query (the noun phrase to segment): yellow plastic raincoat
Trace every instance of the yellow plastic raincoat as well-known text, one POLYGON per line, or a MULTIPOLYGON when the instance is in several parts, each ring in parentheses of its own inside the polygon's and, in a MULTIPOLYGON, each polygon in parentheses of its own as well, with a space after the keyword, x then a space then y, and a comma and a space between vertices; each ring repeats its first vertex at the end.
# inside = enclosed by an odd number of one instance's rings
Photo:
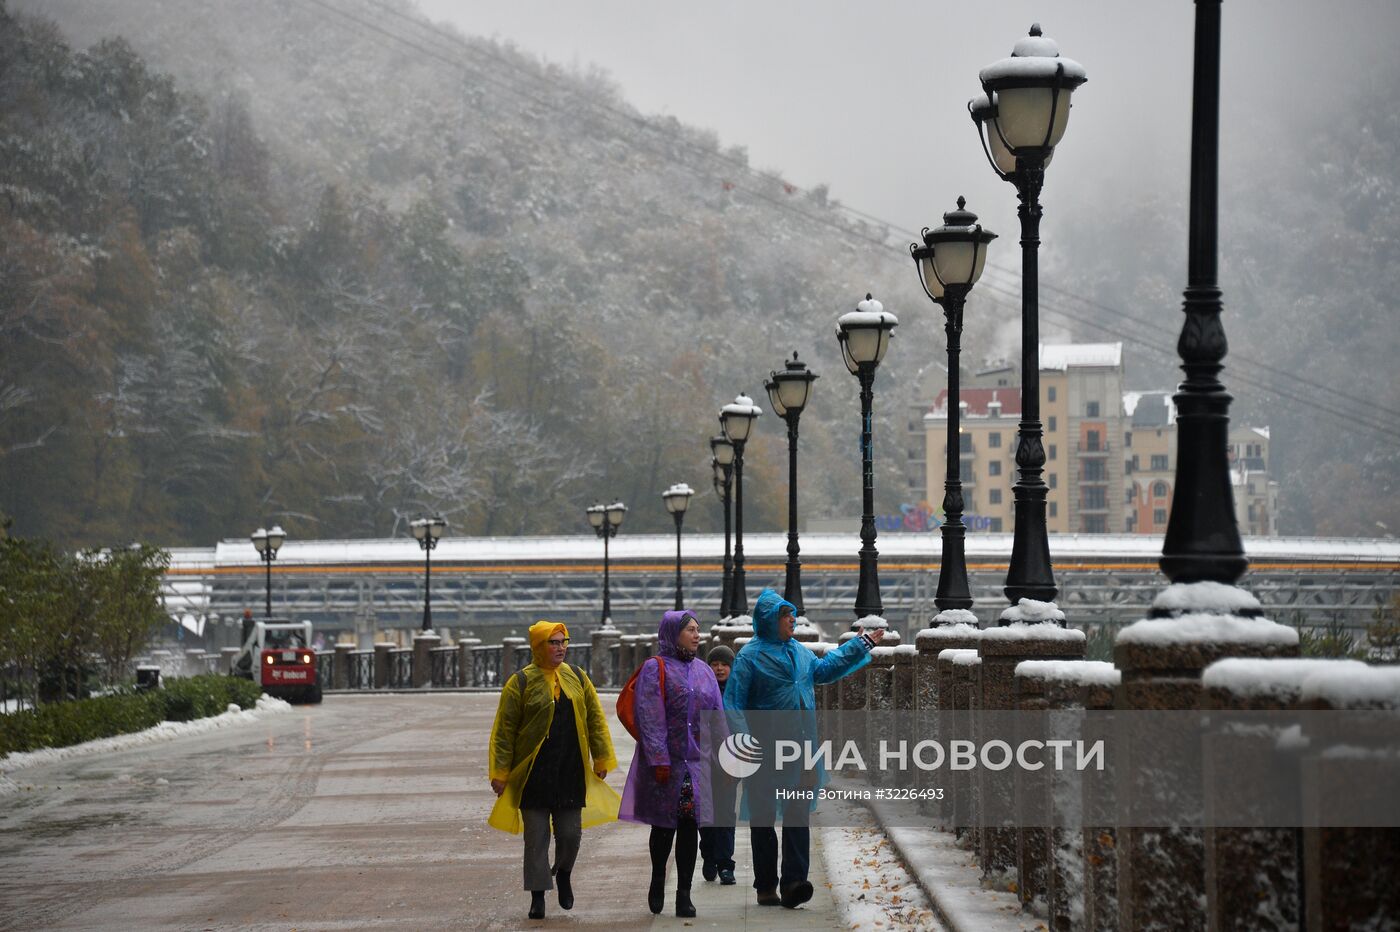
POLYGON ((504 684, 490 738, 489 779, 505 781, 506 786, 493 808, 487 823, 498 830, 519 834, 524 828, 518 804, 537 754, 545 740, 554 712, 554 685, 571 700, 585 776, 585 802, 580 816, 583 828, 616 820, 621 797, 595 774, 595 769, 615 770, 617 765, 608 724, 596 691, 587 676, 580 677, 567 661, 551 669, 546 641, 558 631, 568 636, 565 624, 542 621, 530 626, 529 635, 534 661, 524 668, 524 697, 518 676, 512 675, 504 684))

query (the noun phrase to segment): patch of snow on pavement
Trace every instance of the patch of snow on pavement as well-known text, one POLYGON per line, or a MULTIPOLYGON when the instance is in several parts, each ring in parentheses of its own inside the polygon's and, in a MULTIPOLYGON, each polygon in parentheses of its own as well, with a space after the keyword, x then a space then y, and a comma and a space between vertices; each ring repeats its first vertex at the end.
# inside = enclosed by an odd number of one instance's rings
POLYGON ((852 930, 941 930, 946 929, 930 906, 923 892, 906 870, 898 855, 863 807, 842 806, 838 825, 819 829, 827 882, 842 919, 852 930))
POLYGON ((0 796, 15 792, 20 786, 5 778, 6 774, 37 765, 53 763, 73 757, 125 750, 143 745, 171 740, 175 738, 205 733, 235 725, 253 722, 271 715, 290 711, 292 707, 286 701, 265 695, 258 698, 255 709, 241 710, 235 704, 230 704, 227 711, 219 715, 186 722, 165 722, 143 731, 114 736, 59 748, 50 748, 27 752, 15 752, 0 759, 0 796))

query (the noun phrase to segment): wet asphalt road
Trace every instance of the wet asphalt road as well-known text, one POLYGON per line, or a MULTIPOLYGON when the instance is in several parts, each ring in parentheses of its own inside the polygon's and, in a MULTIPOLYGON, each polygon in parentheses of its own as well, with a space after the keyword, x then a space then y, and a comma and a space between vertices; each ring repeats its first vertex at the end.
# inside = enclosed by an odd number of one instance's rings
MULTIPOLYGON (((484 822, 493 799, 485 778, 485 746, 496 695, 441 693, 432 695, 328 696, 324 703, 208 734, 20 770, 8 776, 23 789, 0 799, 0 929, 458 929, 682 927, 681 919, 649 916, 642 906, 648 872, 645 827, 618 823, 587 830, 574 882, 578 906, 564 914, 549 895, 549 918, 544 925, 524 919, 529 897, 521 891, 520 839, 491 829, 484 822)), ((829 901, 798 911, 756 909, 745 876, 737 887, 697 889, 698 927, 831 928, 837 921, 829 901)), ((608 778, 620 790, 632 741, 612 722, 622 770, 608 778)), ((821 891, 820 860, 815 857, 813 881, 821 891)))

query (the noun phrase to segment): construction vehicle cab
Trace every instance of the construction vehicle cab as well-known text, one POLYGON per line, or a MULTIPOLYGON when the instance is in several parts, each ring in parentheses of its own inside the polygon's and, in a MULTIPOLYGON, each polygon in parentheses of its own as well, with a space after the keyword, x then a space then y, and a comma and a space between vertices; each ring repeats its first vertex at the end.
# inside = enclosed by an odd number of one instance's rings
POLYGON ((242 649, 230 672, 258 683, 266 694, 289 701, 319 703, 322 699, 322 687, 318 679, 316 653, 312 646, 312 624, 308 621, 299 622, 257 621, 245 619, 242 649))

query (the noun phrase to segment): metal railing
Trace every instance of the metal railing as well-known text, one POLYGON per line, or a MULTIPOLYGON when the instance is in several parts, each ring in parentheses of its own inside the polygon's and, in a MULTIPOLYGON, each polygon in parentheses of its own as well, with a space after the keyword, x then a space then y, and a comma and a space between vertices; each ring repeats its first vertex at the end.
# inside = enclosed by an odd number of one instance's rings
POLYGON ((349 680, 349 689, 372 689, 374 685, 375 654, 372 649, 350 651, 349 680))
POLYGON ((495 646, 480 646, 471 648, 471 668, 469 685, 473 687, 495 687, 500 685, 502 648, 499 644, 495 646))
POLYGON ((389 661, 388 680, 385 684, 387 688, 400 689, 412 688, 413 652, 411 648, 396 648, 389 651, 389 661))
POLYGON ((317 681, 323 689, 333 686, 333 674, 336 654, 332 651, 318 651, 316 655, 317 681))
POLYGON ((433 687, 457 687, 462 685, 459 674, 459 659, 461 652, 458 647, 441 647, 430 650, 431 671, 430 682, 433 687))

